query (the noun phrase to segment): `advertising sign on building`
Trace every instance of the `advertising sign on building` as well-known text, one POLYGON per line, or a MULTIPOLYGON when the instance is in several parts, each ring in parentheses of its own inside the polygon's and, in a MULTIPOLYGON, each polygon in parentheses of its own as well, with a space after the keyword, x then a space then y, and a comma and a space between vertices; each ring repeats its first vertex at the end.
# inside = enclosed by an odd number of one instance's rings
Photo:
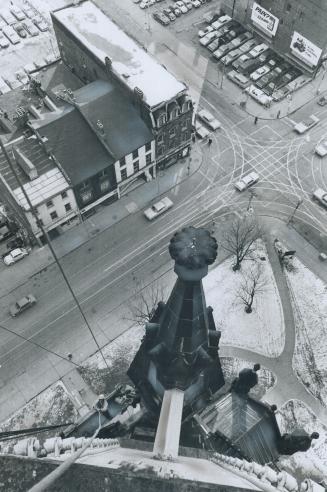
POLYGON ((321 56, 322 50, 314 44, 299 33, 294 31, 291 43, 291 48, 292 54, 299 58, 305 63, 311 67, 316 66, 321 56))
POLYGON ((253 4, 251 18, 252 22, 260 29, 270 36, 270 37, 275 36, 279 23, 279 19, 273 15, 268 11, 259 5, 258 3, 254 2, 253 4))

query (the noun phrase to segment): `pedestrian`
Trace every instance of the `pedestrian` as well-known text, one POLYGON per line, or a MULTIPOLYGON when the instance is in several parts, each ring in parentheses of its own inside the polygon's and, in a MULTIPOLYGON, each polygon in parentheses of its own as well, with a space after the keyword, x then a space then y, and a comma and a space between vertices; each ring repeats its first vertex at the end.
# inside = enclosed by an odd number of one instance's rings
POLYGON ((256 116, 254 119, 254 124, 256 125, 258 121, 258 117, 256 116))
POLYGON ((67 356, 68 360, 71 361, 73 356, 72 353, 68 353, 67 356))
POLYGON ((277 114, 277 119, 281 118, 280 117, 280 115, 281 111, 279 110, 277 114))
POLYGON ((209 147, 212 143, 212 138, 209 138, 208 141, 208 142, 209 147))

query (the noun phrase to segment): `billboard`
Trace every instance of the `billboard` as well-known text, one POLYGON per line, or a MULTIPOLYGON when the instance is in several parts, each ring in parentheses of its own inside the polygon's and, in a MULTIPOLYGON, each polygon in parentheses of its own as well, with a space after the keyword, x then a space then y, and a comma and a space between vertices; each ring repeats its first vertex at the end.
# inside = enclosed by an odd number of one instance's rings
POLYGON ((252 8, 251 19, 256 26, 262 30, 271 37, 275 36, 279 23, 279 19, 273 15, 268 11, 259 5, 258 3, 254 2, 252 8))
POLYGON ((299 33, 294 31, 290 47, 293 55, 294 55, 308 65, 312 66, 310 67, 316 66, 321 56, 322 50, 314 44, 299 33))

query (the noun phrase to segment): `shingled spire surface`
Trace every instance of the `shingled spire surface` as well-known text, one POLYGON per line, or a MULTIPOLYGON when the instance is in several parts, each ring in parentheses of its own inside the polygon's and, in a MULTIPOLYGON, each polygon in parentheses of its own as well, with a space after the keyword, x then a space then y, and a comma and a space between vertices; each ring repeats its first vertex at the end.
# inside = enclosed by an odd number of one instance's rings
POLYGON ((139 389, 145 401, 161 399, 165 389, 179 388, 185 392, 185 405, 190 405, 196 401, 205 399, 225 384, 218 355, 218 349, 220 333, 216 330, 212 314, 212 308, 206 306, 205 296, 203 291, 202 280, 208 273, 208 265, 214 263, 217 255, 217 243, 207 230, 201 228, 187 227, 176 233, 171 240, 169 250, 171 256, 175 262, 174 270, 178 278, 166 304, 160 303, 153 319, 146 326, 146 334, 141 346, 128 372, 134 383, 139 389))

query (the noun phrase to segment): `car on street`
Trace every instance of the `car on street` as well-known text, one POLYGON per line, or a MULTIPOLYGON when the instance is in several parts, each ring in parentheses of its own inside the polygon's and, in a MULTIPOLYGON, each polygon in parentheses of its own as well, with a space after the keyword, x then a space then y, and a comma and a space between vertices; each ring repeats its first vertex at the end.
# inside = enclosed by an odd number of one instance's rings
POLYGON ((202 109, 197 113, 197 117, 201 119, 210 129, 214 131, 220 128, 221 127, 221 123, 208 111, 204 109, 202 109))
POLYGON ((4 260, 5 265, 9 266, 14 265, 14 264, 22 259, 29 254, 29 251, 25 248, 17 248, 13 250, 8 254, 3 257, 3 262, 4 260))
POLYGON ((166 211, 173 206, 173 202, 167 197, 164 197, 159 201, 154 204, 149 208, 144 211, 144 215, 148 220, 152 220, 166 211))
POLYGON ((269 49, 268 45, 264 43, 262 43, 256 46, 250 51, 249 50, 249 54, 252 58, 256 58, 263 53, 269 49))
POLYGON ((169 25, 170 21, 168 17, 164 14, 160 12, 156 12, 154 13, 153 14, 153 18, 161 24, 165 26, 168 25, 169 25))
POLYGON ((20 38, 17 33, 13 28, 14 27, 7 25, 9 26, 5 26, 2 30, 3 33, 8 39, 12 44, 17 44, 20 42, 20 38))
POLYGON ((195 124, 195 132, 197 136, 201 139, 204 139, 208 137, 210 133, 208 129, 203 126, 199 121, 196 121, 195 124))
POLYGON ((18 301, 14 303, 14 304, 10 306, 9 310, 12 317, 15 317, 23 312, 36 304, 36 299, 32 294, 28 294, 30 295, 25 296, 18 301))
POLYGON ((201 38, 209 33, 214 31, 214 28, 211 26, 206 26, 208 27, 203 28, 198 31, 198 37, 201 38))
POLYGON ((270 72, 270 69, 268 65, 263 65, 265 66, 260 67, 250 74, 250 79, 254 81, 256 81, 260 79, 261 77, 270 72))
POLYGON ((252 172, 246 175, 237 182, 235 184, 235 188, 239 191, 243 191, 251 186, 256 183, 259 179, 258 173, 252 172))
POLYGON ((251 97, 261 104, 266 107, 270 107, 272 101, 272 97, 267 95, 263 91, 252 84, 244 90, 251 96, 251 97))
POLYGON ((327 141, 323 141, 316 145, 315 149, 315 153, 321 157, 325 157, 327 154, 327 141))
POLYGON ((242 88, 244 88, 248 86, 250 82, 249 78, 248 78, 241 74, 236 71, 232 70, 227 74, 227 77, 234 82, 239 86, 242 88))
POLYGON ((231 51, 221 59, 221 63, 222 63, 226 66, 228 66, 241 55, 241 52, 239 48, 231 51))
POLYGON ((293 128, 294 131, 300 134, 302 134, 308 131, 319 123, 319 118, 314 115, 312 115, 298 123, 295 124, 293 128))
POLYGON ((313 199, 317 200, 320 203, 326 208, 327 208, 327 192, 324 190, 320 188, 317 188, 313 193, 313 199))
POLYGON ((317 104, 321 106, 325 106, 327 103, 327 98, 326 96, 322 96, 318 99, 317 104))

